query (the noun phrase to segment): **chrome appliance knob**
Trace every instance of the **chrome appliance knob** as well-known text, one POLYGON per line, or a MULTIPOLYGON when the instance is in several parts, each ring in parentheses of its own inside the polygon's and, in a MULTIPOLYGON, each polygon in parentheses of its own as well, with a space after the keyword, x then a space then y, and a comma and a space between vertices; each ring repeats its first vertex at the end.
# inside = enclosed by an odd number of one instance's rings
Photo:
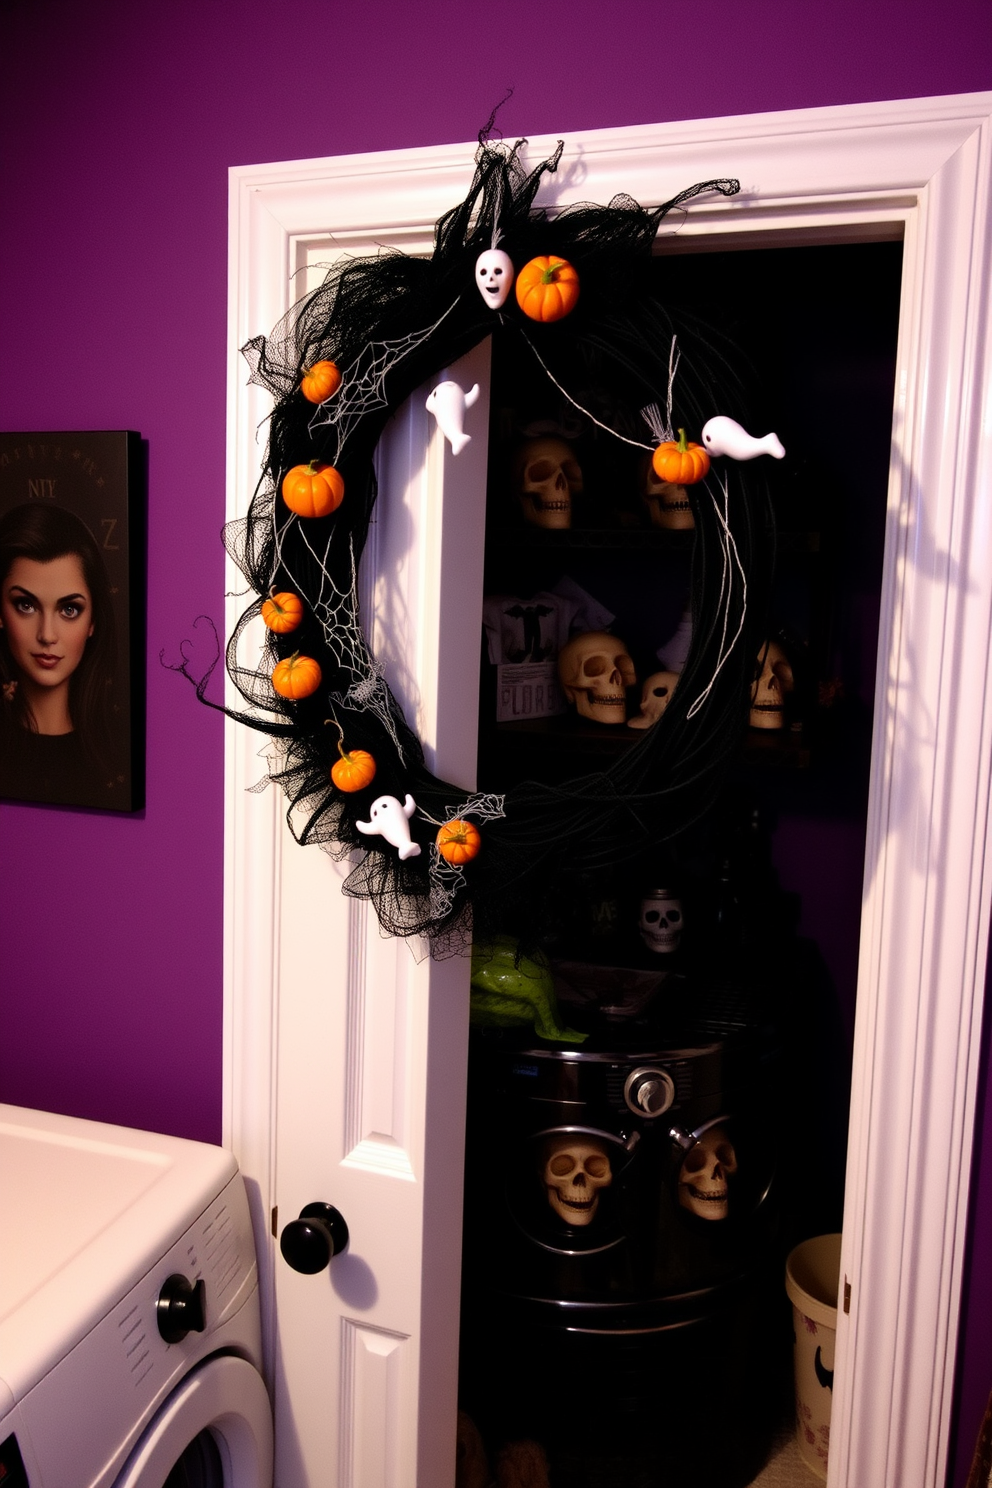
POLYGON ((633 1070, 625 1082, 624 1091, 625 1102, 631 1111, 643 1117, 654 1118, 660 1116, 670 1108, 675 1098, 675 1087, 672 1078, 665 1070, 651 1067, 644 1067, 633 1070))

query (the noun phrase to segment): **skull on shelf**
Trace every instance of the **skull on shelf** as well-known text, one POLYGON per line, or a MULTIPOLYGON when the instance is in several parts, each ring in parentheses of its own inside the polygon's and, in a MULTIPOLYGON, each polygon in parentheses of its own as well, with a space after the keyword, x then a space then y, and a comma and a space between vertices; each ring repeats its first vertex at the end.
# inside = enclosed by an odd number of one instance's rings
POLYGON ((719 1124, 705 1131, 685 1155, 680 1172, 678 1194, 680 1204, 698 1217, 709 1220, 726 1220, 729 1208, 729 1193, 728 1180, 737 1172, 738 1164, 736 1153, 724 1127, 719 1124))
POLYGON ((627 726, 636 729, 647 729, 658 721, 667 708, 678 680, 679 673, 662 671, 650 675, 643 683, 639 714, 627 721, 627 726))
POLYGON ((606 632, 593 631, 576 635, 560 650, 558 661, 559 676, 566 698, 575 705, 580 716, 605 724, 623 724, 626 717, 626 688, 637 683, 634 664, 623 642, 606 632))
POLYGON ((689 530, 694 528, 694 517, 685 487, 661 480, 654 470, 650 454, 641 467, 641 497, 653 525, 670 530, 689 530))
POLYGON ((794 690, 794 679, 791 666, 782 647, 774 641, 767 641, 758 655, 755 671, 755 679, 751 689, 751 703, 749 721, 751 727, 766 730, 782 729, 785 725, 785 696, 794 690))
POLYGON ((542 1176, 548 1201, 554 1212, 571 1226, 584 1226, 591 1223, 597 1211, 601 1190, 611 1185, 612 1175, 609 1156, 603 1144, 583 1134, 564 1133, 550 1139, 544 1149, 542 1176))
POLYGON ((650 889, 642 898, 638 926, 641 939, 650 950, 659 954, 671 954, 678 948, 683 926, 683 917, 681 901, 669 888, 650 889))
POLYGON ((571 445, 561 438, 549 435, 527 440, 517 453, 513 469, 513 483, 524 519, 528 523, 546 529, 568 529, 571 525, 573 496, 583 491, 583 475, 571 445))

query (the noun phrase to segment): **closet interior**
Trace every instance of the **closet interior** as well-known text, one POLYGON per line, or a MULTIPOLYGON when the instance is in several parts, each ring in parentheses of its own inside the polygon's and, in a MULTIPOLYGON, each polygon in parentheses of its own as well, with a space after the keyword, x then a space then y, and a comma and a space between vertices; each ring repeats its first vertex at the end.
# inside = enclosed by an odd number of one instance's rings
MULTIPOLYGON (((506 936, 474 960, 465 1188, 460 1396, 466 1438, 494 1464, 507 1451, 542 1456, 554 1488, 656 1488, 673 1481, 723 1488, 751 1483, 792 1412, 792 1320, 782 1284, 786 1254, 804 1238, 840 1231, 901 267, 901 243, 887 240, 692 252, 675 237, 664 240, 653 266, 671 308, 698 327, 743 390, 753 436, 776 431, 787 455, 755 462, 775 508, 775 569, 748 720, 731 740, 718 798, 677 838, 650 843, 624 867, 577 875, 566 870, 539 938, 506 936)), ((564 789, 614 765, 664 713, 689 647, 694 530, 676 488, 661 489, 639 450, 602 431, 634 426, 609 387, 582 386, 577 410, 515 339, 494 338, 477 787, 489 792, 533 778, 564 789)))

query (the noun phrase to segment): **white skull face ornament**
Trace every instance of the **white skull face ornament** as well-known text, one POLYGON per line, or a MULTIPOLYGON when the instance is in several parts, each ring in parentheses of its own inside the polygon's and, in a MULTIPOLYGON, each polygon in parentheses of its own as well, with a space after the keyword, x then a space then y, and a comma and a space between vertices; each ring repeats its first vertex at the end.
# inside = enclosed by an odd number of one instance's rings
POLYGON ((643 683, 639 714, 627 721, 627 727, 640 730, 647 729, 657 722, 666 710, 678 680, 679 674, 674 672, 662 671, 650 675, 643 683))
POLYGON ((574 495, 583 491, 583 475, 571 445, 561 438, 549 435, 527 440, 518 452, 514 464, 514 485, 525 522, 549 530, 570 528, 572 517, 572 500, 574 495))
POLYGON ((766 730, 782 729, 785 725, 785 696, 794 690, 794 678, 791 666, 782 647, 773 641, 768 641, 762 649, 757 659, 755 680, 751 689, 751 702, 749 721, 750 727, 766 730))
POLYGON ((728 1181, 737 1171, 738 1164, 735 1150, 723 1126, 717 1125, 705 1131, 685 1155, 678 1181, 678 1195, 680 1205, 700 1218, 708 1220, 723 1220, 727 1218, 729 1207, 729 1192, 728 1181))
POLYGON ((475 268, 476 282, 485 303, 492 309, 500 309, 505 302, 514 281, 515 273, 513 262, 509 255, 501 249, 494 248, 485 251, 478 256, 475 268))
POLYGON ((661 888, 648 891, 642 899, 638 927, 641 938, 646 946, 657 954, 670 954, 677 950, 683 927, 683 913, 680 899, 669 889, 661 888))
POLYGON ((641 483, 641 496, 652 524, 666 530, 690 530, 694 528, 694 518, 685 487, 661 480, 654 470, 650 455, 642 466, 641 483))
POLYGON ((623 642, 606 632, 587 632, 572 638, 560 651, 558 661, 559 676, 566 698, 575 705, 580 716, 604 724, 624 724, 626 716, 626 688, 637 683, 634 664, 623 642))
POLYGON ((542 1174, 548 1202, 555 1213, 568 1224, 576 1227, 589 1225, 596 1215, 601 1191, 612 1183, 612 1176, 609 1155, 602 1144, 583 1134, 562 1134, 550 1140, 546 1148, 542 1174))

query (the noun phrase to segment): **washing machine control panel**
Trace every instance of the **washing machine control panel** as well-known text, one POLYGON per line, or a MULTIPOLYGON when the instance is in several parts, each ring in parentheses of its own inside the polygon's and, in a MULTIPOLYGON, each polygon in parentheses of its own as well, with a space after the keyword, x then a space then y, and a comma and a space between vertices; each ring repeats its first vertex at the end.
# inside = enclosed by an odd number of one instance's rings
POLYGON ((661 1116, 672 1106, 676 1096, 675 1084, 667 1071, 661 1068, 648 1066, 634 1069, 627 1077, 624 1087, 624 1099, 628 1108, 637 1115, 649 1118, 661 1116))
POLYGON ((92 1484, 104 1488, 115 1482, 127 1456, 159 1406, 208 1355, 232 1348, 258 1365, 257 1269, 245 1184, 237 1173, 197 1216, 188 1216, 186 1225, 150 1268, 137 1276, 118 1301, 55 1366, 25 1394, 19 1404, 34 1465, 21 1443, 31 1477, 30 1488, 65 1488, 72 1484, 92 1484), (177 1327, 179 1342, 170 1342, 159 1325, 164 1316, 177 1327))

